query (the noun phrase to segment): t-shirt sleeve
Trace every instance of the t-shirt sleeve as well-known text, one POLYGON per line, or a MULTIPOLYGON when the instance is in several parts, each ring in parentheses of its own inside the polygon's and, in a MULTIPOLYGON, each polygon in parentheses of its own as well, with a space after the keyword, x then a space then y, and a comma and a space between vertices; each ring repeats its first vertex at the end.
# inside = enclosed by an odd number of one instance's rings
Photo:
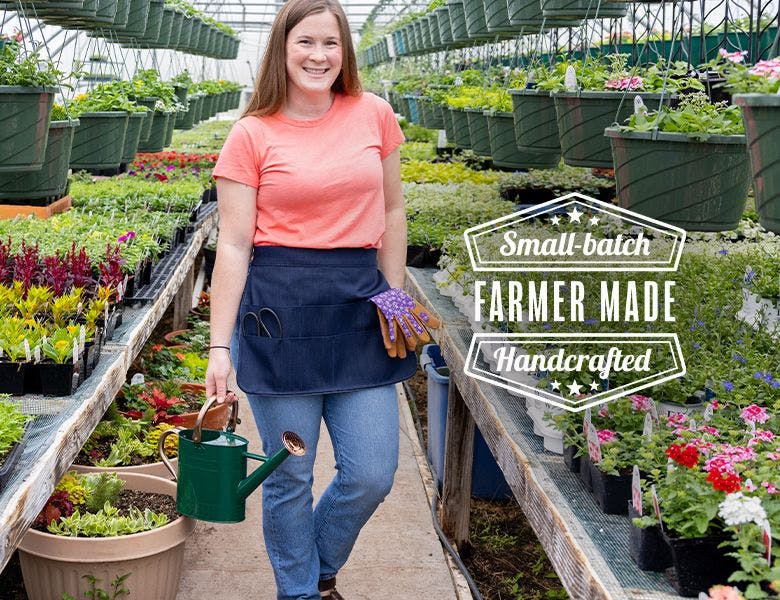
POLYGON ((239 182, 255 188, 259 187, 259 166, 257 162, 257 151, 250 134, 242 123, 237 122, 231 130, 224 144, 212 173, 213 177, 221 177, 239 182))
POLYGON ((380 158, 383 159, 389 155, 405 141, 403 133, 391 106, 385 101, 380 101, 381 137, 382 135, 380 154, 380 158))

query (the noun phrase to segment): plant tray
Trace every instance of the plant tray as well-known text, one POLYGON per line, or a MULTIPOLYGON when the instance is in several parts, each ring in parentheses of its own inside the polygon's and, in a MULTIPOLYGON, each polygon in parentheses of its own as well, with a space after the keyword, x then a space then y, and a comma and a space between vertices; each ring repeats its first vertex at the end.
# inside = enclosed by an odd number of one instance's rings
POLYGON ((0 219, 7 219, 14 218, 18 216, 25 216, 34 215, 38 218, 42 219, 46 219, 52 216, 66 211, 70 209, 72 205, 72 201, 70 196, 66 196, 46 205, 24 204, 0 204, 0 219))
POLYGON ((188 244, 180 244, 153 266, 149 283, 144 284, 135 287, 130 294, 124 297, 123 301, 126 306, 130 306, 141 303, 147 303, 155 301, 181 262, 188 249, 188 244))
POLYGON ((29 425, 29 421, 25 424, 24 433, 22 439, 17 443, 14 446, 6 456, 0 468, 0 493, 3 490, 13 474, 15 467, 22 455, 26 444, 29 425))

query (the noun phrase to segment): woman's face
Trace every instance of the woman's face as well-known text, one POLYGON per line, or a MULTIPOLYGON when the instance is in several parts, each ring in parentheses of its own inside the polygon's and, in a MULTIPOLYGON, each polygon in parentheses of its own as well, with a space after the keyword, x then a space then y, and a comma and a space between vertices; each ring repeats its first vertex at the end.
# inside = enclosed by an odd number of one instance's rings
POLYGON ((342 47, 340 31, 336 17, 330 11, 308 15, 289 31, 286 43, 286 67, 288 86, 307 95, 325 93, 329 93, 332 85, 341 71, 342 65, 342 47))

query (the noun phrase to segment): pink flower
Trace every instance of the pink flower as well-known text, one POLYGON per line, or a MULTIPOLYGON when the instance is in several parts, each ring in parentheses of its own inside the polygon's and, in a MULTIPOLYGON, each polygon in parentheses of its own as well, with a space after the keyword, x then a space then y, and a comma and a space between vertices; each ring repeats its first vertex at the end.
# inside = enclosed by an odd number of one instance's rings
POLYGON ((602 405, 599 410, 598 412, 598 416, 602 418, 605 418, 609 416, 609 414, 608 409, 606 405, 602 405))
POLYGON ((756 423, 764 423, 770 418, 766 409, 757 405, 753 404, 741 410, 740 417, 747 423, 751 422, 756 423))
POLYGON ((726 49, 722 48, 719 51, 720 56, 728 60, 733 63, 740 63, 744 62, 747 51, 742 51, 728 52, 726 49))
POLYGON ((772 442, 775 438, 775 434, 770 431, 757 429, 753 434, 753 437, 748 441, 748 446, 752 447, 762 442, 772 442))
POLYGON ((746 490, 750 492, 754 492, 757 488, 750 478, 749 478, 745 480, 744 485, 746 490))
POLYGON ((706 425, 704 426, 699 427, 699 431, 707 433, 715 437, 720 437, 720 433, 718 429, 711 426, 706 425))
POLYGON ((602 429, 597 431, 597 433, 600 444, 604 444, 612 442, 617 439, 617 435, 614 431, 606 429, 602 429))
POLYGON ((780 493, 775 485, 770 482, 766 481, 764 481, 761 485, 766 488, 768 493, 771 494, 775 494, 780 493))
POLYGON ((780 460, 780 453, 770 452, 771 453, 767 453, 767 458, 768 458, 773 461, 775 461, 780 460))
POLYGON ((637 394, 629 396, 632 403, 632 406, 635 411, 646 412, 650 412, 653 406, 653 402, 651 398, 637 394))
POLYGON ((687 423, 688 419, 687 415, 680 413, 673 413, 667 417, 667 426, 672 427, 676 427, 681 425, 685 425, 687 423))
POLYGON ((771 79, 775 79, 780 78, 780 58, 777 58, 769 60, 762 60, 755 64, 748 72, 752 75, 766 76, 771 79))
POLYGON ((707 597, 708 600, 744 600, 744 599, 739 590, 731 586, 716 585, 711 588, 707 597))
POLYGON ((607 81, 605 85, 605 89, 616 90, 635 90, 643 87, 643 79, 638 76, 633 76, 629 77, 615 78, 607 81))

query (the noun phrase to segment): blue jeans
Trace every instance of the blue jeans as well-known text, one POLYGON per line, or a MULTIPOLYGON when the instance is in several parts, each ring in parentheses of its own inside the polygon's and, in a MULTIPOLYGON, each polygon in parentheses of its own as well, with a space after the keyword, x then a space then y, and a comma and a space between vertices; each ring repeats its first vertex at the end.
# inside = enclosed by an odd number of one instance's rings
POLYGON ((334 577, 346 561, 361 529, 390 491, 398 461, 399 427, 395 385, 347 392, 299 396, 248 396, 266 456, 275 453, 281 446, 281 434, 287 430, 300 434, 306 445, 306 454, 302 457, 289 456, 263 483, 263 529, 266 548, 275 574, 278 600, 319 600, 318 581, 334 577), (312 492, 313 469, 320 429, 321 418, 325 420, 333 445, 337 473, 314 508, 312 492))

